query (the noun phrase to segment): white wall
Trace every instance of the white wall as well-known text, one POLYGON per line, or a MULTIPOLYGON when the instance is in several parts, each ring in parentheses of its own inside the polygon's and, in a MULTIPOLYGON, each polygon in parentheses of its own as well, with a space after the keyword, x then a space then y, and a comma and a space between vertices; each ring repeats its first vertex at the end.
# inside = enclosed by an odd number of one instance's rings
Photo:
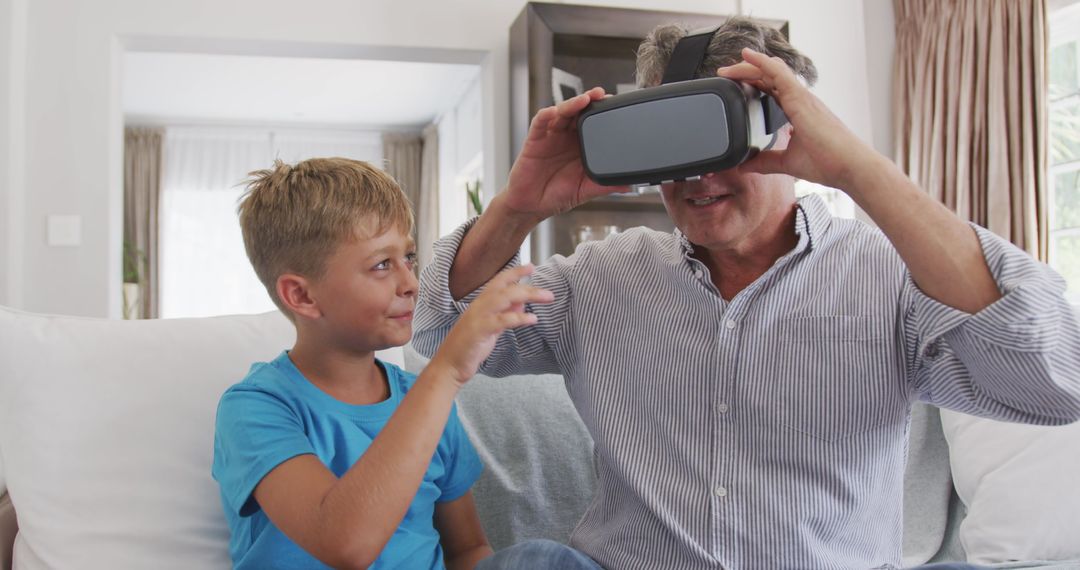
MULTIPOLYGON (((25 117, 25 142, 10 128, 17 141, 0 147, 8 161, 0 163, 0 179, 9 183, 1 204, 13 217, 11 205, 20 203, 22 226, 3 239, 17 251, 0 254, 4 275, 15 280, 23 292, 20 299, 7 286, 0 301, 34 311, 99 316, 119 315, 119 257, 121 236, 122 128, 118 91, 122 42, 164 38, 209 50, 239 40, 261 42, 280 53, 294 53, 319 46, 326 50, 361 48, 417 48, 485 53, 481 87, 484 93, 485 179, 488 190, 502 187, 509 167, 507 33, 525 0, 413 0, 312 0, 301 5, 289 0, 192 0, 184 2, 137 0, 0 0, 0 16, 13 13, 12 7, 25 6, 25 80, 12 74, 10 66, 0 67, 1 117, 25 117), (82 217, 82 244, 78 247, 48 247, 44 240, 46 215, 74 214, 82 217), (9 181, 21 171, 26 184, 13 187, 9 181)), ((744 0, 744 11, 750 15, 790 19, 794 44, 814 58, 821 71, 820 96, 866 140, 874 140, 873 114, 869 99, 863 0, 744 0)), ((734 14, 738 0, 599 0, 592 4, 734 14)), ((0 47, 0 57, 11 54, 11 47, 0 47)))
POLYGON ((447 233, 454 227, 455 222, 461 219, 465 214, 465 210, 455 199, 453 195, 456 159, 456 154, 453 145, 445 142, 456 139, 456 109, 451 109, 438 119, 439 155, 439 231, 440 235, 447 233))
POLYGON ((11 146, 10 135, 10 84, 13 35, 12 0, 0 0, 0 268, 4 268, 0 282, 0 304, 4 304, 10 297, 10 240, 11 207, 10 203, 12 192, 9 178, 10 150, 11 146))
POLYGON ((743 0, 744 15, 753 17, 787 19, 790 23, 790 40, 795 47, 814 61, 819 73, 819 79, 813 91, 829 105, 835 114, 868 143, 873 139, 869 101, 862 0, 816 0, 812 2, 801 0, 743 0))
MULTIPOLYGON (((744 0, 744 15, 789 20, 792 44, 815 62, 820 77, 814 91, 855 134, 891 159, 893 146, 892 109, 892 66, 895 38, 892 2, 880 0, 744 0)), ((873 224, 872 220, 856 206, 856 219, 873 224)))
MULTIPOLYGON (((483 125, 484 112, 482 91, 483 77, 478 77, 466 88, 454 105, 438 119, 440 196, 439 203, 439 235, 446 235, 467 219, 468 211, 465 191, 458 178, 477 156, 483 154, 483 125)), ((486 180, 482 186, 487 197, 492 196, 486 180)))
POLYGON ((0 0, 0 271, 0 304, 21 305, 22 269, 22 214, 24 155, 23 141, 25 120, 23 116, 24 106, 26 47, 26 0, 0 0))
POLYGON ((881 0, 863 0, 864 12, 868 94, 871 115, 872 141, 875 148, 884 155, 893 158, 894 146, 894 130, 892 122, 893 82, 893 61, 895 50, 895 21, 892 2, 881 0))

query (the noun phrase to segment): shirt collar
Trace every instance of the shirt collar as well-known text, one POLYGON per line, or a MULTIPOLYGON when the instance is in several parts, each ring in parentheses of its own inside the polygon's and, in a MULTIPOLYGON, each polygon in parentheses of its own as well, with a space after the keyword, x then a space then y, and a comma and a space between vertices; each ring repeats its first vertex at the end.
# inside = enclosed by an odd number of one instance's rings
MULTIPOLYGON (((796 204, 795 232, 799 239, 792 253, 800 253, 806 250, 813 250, 814 240, 821 239, 831 224, 832 216, 826 205, 819 196, 811 194, 800 198, 796 204)), ((694 244, 676 227, 674 234, 685 256, 689 256, 694 253, 694 244)))

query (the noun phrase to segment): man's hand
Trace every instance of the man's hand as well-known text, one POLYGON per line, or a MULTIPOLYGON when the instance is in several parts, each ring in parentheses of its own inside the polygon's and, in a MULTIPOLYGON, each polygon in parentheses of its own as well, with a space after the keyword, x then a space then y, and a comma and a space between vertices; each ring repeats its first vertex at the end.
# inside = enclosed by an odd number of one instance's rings
POLYGON ((496 196, 461 242, 449 275, 449 288, 453 298, 460 299, 483 284, 511 259, 529 233, 541 222, 554 215, 565 212, 595 197, 625 191, 626 187, 599 185, 589 179, 582 164, 577 125, 578 116, 592 102, 606 97, 603 89, 599 87, 557 105, 540 110, 533 119, 522 150, 511 168, 507 188, 496 196))
POLYGON ((533 119, 523 148, 512 167, 504 197, 505 206, 515 214, 527 217, 535 224, 553 215, 565 212, 593 198, 612 193, 625 191, 625 187, 600 186, 587 177, 582 163, 577 126, 578 115, 593 101, 603 99, 605 95, 603 88, 597 87, 555 106, 542 108, 533 119))
POLYGON ((925 294, 951 307, 973 314, 1002 297, 988 267, 977 234, 968 224, 920 189, 893 163, 861 141, 815 96, 797 80, 793 73, 782 61, 748 49, 743 49, 744 62, 718 70, 718 75, 747 83, 777 99, 794 128, 787 149, 763 152, 739 167, 747 172, 782 173, 843 190, 864 210, 889 239, 909 269, 914 281, 925 294))
POLYGON ((744 62, 718 69, 718 76, 746 83, 775 98, 789 118, 792 130, 790 141, 786 149, 762 152, 739 167, 743 171, 767 174, 780 173, 843 190, 849 193, 855 188, 855 179, 860 169, 880 168, 885 159, 856 136, 806 87, 800 82, 788 66, 779 58, 772 58, 750 49, 743 49, 744 62))
POLYGON ((468 381, 476 372, 480 365, 490 354, 500 334, 507 329, 533 325, 538 321, 536 315, 524 311, 526 303, 551 303, 555 298, 551 291, 519 283, 521 279, 533 272, 533 266, 527 265, 506 270, 492 278, 487 284, 484 291, 474 300, 449 333, 430 364, 444 369, 459 386, 468 381))

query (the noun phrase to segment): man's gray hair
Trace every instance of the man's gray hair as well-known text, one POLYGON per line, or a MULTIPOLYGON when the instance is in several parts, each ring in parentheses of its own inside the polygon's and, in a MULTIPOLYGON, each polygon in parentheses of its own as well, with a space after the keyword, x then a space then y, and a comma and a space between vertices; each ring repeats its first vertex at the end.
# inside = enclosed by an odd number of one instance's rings
MULTIPOLYGON (((695 78, 715 77, 718 68, 742 62, 741 49, 747 47, 772 57, 778 57, 810 86, 817 81, 817 71, 812 61, 797 51, 778 30, 744 17, 731 17, 722 24, 711 39, 705 59, 695 74, 695 78)), ((676 44, 690 32, 686 27, 668 24, 659 26, 653 29, 639 47, 637 54, 636 82, 639 86, 648 87, 659 85, 676 44)))

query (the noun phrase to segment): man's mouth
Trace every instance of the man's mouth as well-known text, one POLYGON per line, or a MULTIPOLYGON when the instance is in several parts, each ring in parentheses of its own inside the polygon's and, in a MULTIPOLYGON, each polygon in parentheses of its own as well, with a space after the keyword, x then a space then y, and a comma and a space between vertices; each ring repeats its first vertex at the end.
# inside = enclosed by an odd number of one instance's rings
POLYGON ((700 207, 709 205, 730 197, 732 196, 730 194, 726 195, 718 195, 706 196, 690 197, 686 199, 691 205, 700 207))
POLYGON ((407 311, 409 312, 393 315, 389 317, 396 320, 411 320, 413 315, 413 311, 407 311))

